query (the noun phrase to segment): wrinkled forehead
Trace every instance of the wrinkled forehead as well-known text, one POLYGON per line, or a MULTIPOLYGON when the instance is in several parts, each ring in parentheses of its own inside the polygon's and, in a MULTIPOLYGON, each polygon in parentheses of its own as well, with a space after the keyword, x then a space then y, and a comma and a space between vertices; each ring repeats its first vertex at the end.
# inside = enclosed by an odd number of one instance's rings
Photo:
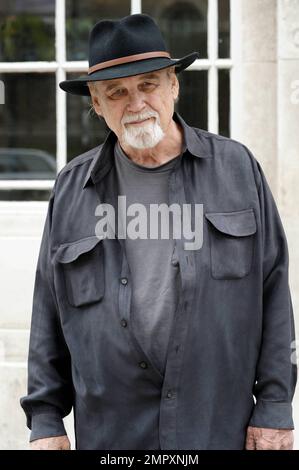
POLYGON ((160 70, 149 72, 128 77, 113 79, 97 81, 96 83, 99 85, 100 89, 108 90, 115 87, 120 86, 129 86, 135 83, 141 82, 145 80, 159 80, 167 74, 167 69, 160 70))

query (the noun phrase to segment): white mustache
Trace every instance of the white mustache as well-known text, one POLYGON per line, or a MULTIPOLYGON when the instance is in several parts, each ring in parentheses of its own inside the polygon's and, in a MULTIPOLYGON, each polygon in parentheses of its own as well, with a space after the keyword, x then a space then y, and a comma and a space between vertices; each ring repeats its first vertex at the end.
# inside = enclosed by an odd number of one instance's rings
POLYGON ((123 124, 125 124, 138 121, 142 121, 153 117, 156 118, 158 117, 158 114, 154 112, 150 112, 151 111, 147 112, 139 113, 138 114, 127 116, 124 117, 121 122, 123 124))

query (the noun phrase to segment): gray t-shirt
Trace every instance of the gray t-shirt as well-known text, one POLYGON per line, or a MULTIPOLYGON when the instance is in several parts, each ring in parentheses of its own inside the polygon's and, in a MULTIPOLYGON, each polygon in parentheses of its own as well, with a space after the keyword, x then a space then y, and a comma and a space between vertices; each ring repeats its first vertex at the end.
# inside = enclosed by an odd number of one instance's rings
POLYGON ((123 151, 118 142, 115 146, 115 160, 118 183, 118 194, 126 197, 126 206, 136 203, 144 205, 147 211, 148 229, 148 239, 132 239, 127 236, 125 240, 125 246, 127 258, 132 278, 132 293, 131 318, 133 331, 140 345, 162 374, 165 369, 168 343, 173 320, 178 304, 181 285, 178 260, 176 250, 175 240, 172 236, 171 227, 169 239, 163 239, 159 230, 157 239, 149 239, 149 205, 165 203, 168 205, 168 181, 169 173, 177 161, 177 157, 157 167, 146 167, 133 162, 123 151))

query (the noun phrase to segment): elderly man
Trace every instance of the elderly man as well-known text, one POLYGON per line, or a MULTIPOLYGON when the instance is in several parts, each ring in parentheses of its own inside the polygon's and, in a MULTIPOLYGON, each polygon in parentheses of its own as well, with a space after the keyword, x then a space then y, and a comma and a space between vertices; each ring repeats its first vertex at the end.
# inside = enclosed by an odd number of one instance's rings
MULTIPOLYGON (((50 200, 36 272, 30 344, 28 395, 20 400, 31 432, 32 449, 68 449, 69 445, 62 419, 74 408, 76 449, 292 449, 292 401, 296 380, 296 367, 291 361, 291 343, 294 338, 293 314, 288 282, 288 253, 285 235, 276 206, 259 163, 243 144, 189 126, 173 109, 180 90, 177 75, 198 57, 197 52, 177 60, 170 58, 156 23, 148 15, 133 15, 118 21, 99 21, 90 34, 89 74, 76 80, 63 81, 60 85, 66 92, 91 96, 95 112, 104 119, 111 131, 103 144, 72 160, 57 176, 50 200), (189 220, 183 209, 178 218, 168 218, 162 210, 161 224, 169 220, 170 229, 190 223, 195 239, 202 231, 202 243, 186 248, 187 230, 177 237, 171 229, 168 237, 157 235, 156 227, 140 227, 155 205, 171 208, 188 208, 189 220), (112 207, 116 219, 102 217, 112 207), (198 227, 198 206, 203 216, 198 227)), ((149 216, 145 224, 155 223, 149 216)))

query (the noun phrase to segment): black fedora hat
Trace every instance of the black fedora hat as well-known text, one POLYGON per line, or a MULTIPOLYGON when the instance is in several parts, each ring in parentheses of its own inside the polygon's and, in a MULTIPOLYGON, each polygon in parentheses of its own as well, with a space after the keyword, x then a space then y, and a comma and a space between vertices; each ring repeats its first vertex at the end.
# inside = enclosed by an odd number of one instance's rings
POLYGON ((199 52, 194 52, 179 59, 172 59, 166 49, 165 43, 161 33, 156 23, 149 15, 141 14, 135 14, 123 18, 120 20, 103 20, 98 22, 93 28, 90 33, 89 40, 89 69, 88 74, 77 79, 64 81, 59 84, 60 88, 65 91, 73 94, 90 96, 87 82, 127 77, 165 68, 171 66, 175 66, 176 72, 180 72, 186 68, 199 57, 199 52))

